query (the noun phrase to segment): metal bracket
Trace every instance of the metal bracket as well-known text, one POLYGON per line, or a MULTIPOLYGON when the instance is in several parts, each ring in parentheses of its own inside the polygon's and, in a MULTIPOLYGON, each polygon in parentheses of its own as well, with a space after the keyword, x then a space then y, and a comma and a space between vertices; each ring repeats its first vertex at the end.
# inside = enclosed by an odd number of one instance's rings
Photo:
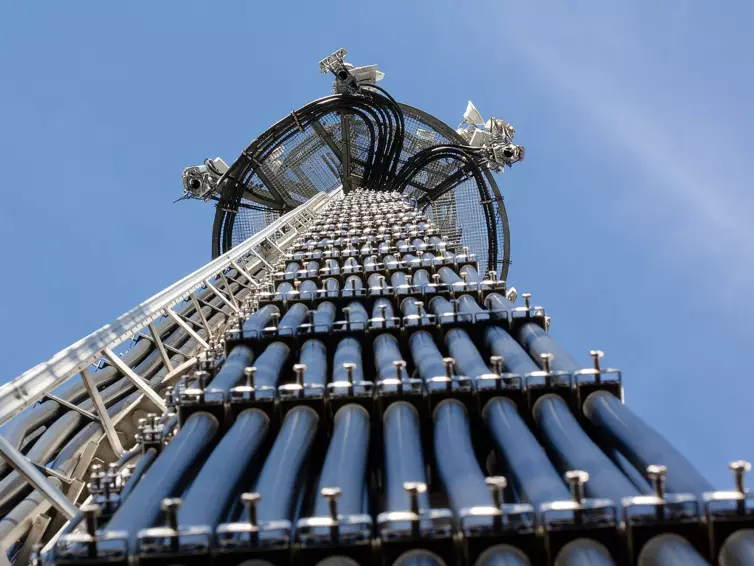
MULTIPOLYGON (((114 453, 119 457, 124 451, 123 447, 118 437, 103 401, 95 385, 87 368, 81 371, 82 380, 93 403, 99 417, 99 421, 104 430, 110 445, 114 453)), ((126 364, 118 358, 119 362, 125 366, 126 364)), ((110 350, 106 350, 106 356, 110 350)))
MULTIPOLYGON (((126 377, 153 403, 163 412, 167 412, 167 407, 162 399, 151 387, 144 379, 137 374, 118 356, 109 348, 105 348, 103 352, 110 362, 126 377)), ((167 311, 173 315, 175 320, 191 334, 194 332, 185 323, 175 316, 172 310, 167 311)), ((119 453, 122 453, 122 446, 121 449, 119 453)), ((82 371, 82 377, 85 372, 82 371)), ((200 343, 204 342, 199 339, 200 343)), ((202 344, 207 347, 206 343, 202 344)))

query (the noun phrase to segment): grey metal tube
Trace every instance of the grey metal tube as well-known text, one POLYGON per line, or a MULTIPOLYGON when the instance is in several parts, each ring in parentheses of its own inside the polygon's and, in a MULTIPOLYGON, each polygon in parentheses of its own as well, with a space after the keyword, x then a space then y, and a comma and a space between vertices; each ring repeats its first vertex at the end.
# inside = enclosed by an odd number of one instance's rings
POLYGON ((423 549, 416 549, 405 552, 396 559, 392 566, 446 566, 445 562, 443 561, 435 554, 423 549))
POLYGON ((351 323, 355 325, 354 328, 362 329, 366 327, 366 324, 369 317, 365 308, 360 302, 352 301, 347 306, 350 310, 349 316, 351 323))
POLYGON ((396 295, 406 294, 409 292, 407 280, 405 273, 401 271, 397 271, 392 273, 391 278, 391 284, 393 288, 393 293, 396 295))
MULTIPOLYGON (((496 293, 490 293, 485 300, 485 307, 491 311, 501 311, 510 314, 510 313, 514 307, 512 303, 506 299, 503 295, 496 293)), ((502 318, 503 314, 497 315, 493 314, 492 318, 502 318)))
POLYGON ((498 397, 490 400, 483 409, 483 417, 490 431, 498 449, 502 454, 507 465, 509 479, 514 485, 519 496, 537 507, 544 502, 570 499, 570 494, 563 481, 561 476, 550 461, 546 453, 517 411, 516 405, 510 399, 498 397))
POLYGON ((307 341, 302 345, 300 354, 299 363, 305 364, 307 368, 304 373, 304 384, 318 384, 324 386, 327 381, 327 354, 325 344, 319 340, 312 339, 307 341))
POLYGON ((296 303, 290 307, 285 315, 283 316, 278 325, 279 329, 285 329, 287 333, 294 332, 305 320, 308 313, 308 309, 303 303, 296 303))
POLYGON ((174 495, 179 492, 186 476, 202 458, 215 437, 219 427, 218 421, 213 415, 203 412, 197 412, 190 415, 182 428, 154 462, 128 498, 120 506, 107 525, 107 530, 123 530, 128 532, 129 544, 132 552, 135 546, 136 536, 139 530, 154 525, 160 515, 160 506, 163 498, 174 495))
POLYGON ((409 342, 412 357, 420 377, 425 380, 434 377, 445 375, 446 370, 443 361, 443 357, 435 344, 431 334, 425 331, 418 331, 411 335, 409 342))
POLYGON ((316 283, 311 280, 304 280, 299 289, 301 298, 306 299, 310 299, 316 297, 317 287, 316 283))
POLYGON ((754 529, 742 529, 735 532, 726 539, 722 545, 718 555, 718 559, 720 566, 750 566, 754 564, 754 529))
POLYGON ((121 501, 125 501, 139 482, 144 474, 149 468, 156 458, 158 452, 153 448, 148 448, 139 459, 137 464, 123 489, 122 490, 120 496, 121 501))
POLYGON ((507 371, 516 374, 523 375, 539 370, 538 366, 534 363, 526 352, 506 331, 501 328, 490 326, 485 331, 485 343, 488 349, 495 355, 502 357, 504 366, 507 371))
POLYGON ((490 547, 481 554, 473 566, 531 566, 531 563, 526 555, 518 549, 510 545, 504 544, 490 547))
POLYGON ((244 333, 258 332, 264 329, 272 319, 272 315, 281 311, 274 305, 266 305, 252 314, 250 318, 244 323, 243 327, 244 333))
POLYGON ((639 566, 709 566, 709 562, 702 557, 686 539, 676 534, 663 534, 655 537, 646 543, 639 554, 637 564, 639 566))
POLYGON ((332 375, 332 382, 347 381, 347 372, 343 365, 345 363, 351 363, 356 364, 353 374, 353 381, 363 381, 363 368, 361 346, 359 342, 354 338, 347 337, 343 339, 338 343, 334 356, 332 375))
POLYGON ((449 267, 441 267, 438 271, 442 282, 446 284, 452 285, 456 283, 462 283, 463 281, 459 275, 449 267))
MULTIPOLYGON (((49 509, 51 505, 45 498, 41 492, 34 490, 31 493, 0 519, 0 541, 7 543, 15 543, 31 526, 33 520, 39 515, 49 509), (9 536, 13 536, 13 540, 7 540, 9 536)), ((59 479, 53 477, 47 479, 56 489, 61 490, 62 485, 59 479)), ((9 546, 4 546, 5 550, 9 546)))
POLYGON ((464 313, 470 313, 475 315, 479 313, 486 312, 486 310, 479 306, 475 299, 470 295, 465 294, 458 298, 459 312, 464 313))
POLYGON ((253 351, 245 345, 239 345, 234 347, 228 355, 225 362, 215 377, 210 383, 210 387, 214 389, 219 389, 226 392, 237 384, 241 379, 245 368, 253 365, 254 355, 253 351))
POLYGON ((286 265, 284 272, 284 279, 294 279, 297 277, 297 273, 301 268, 300 264, 296 262, 291 262, 286 265))
POLYGON ((255 366, 257 370, 255 377, 255 385, 260 386, 276 386, 279 378, 282 367, 289 355, 290 349, 287 345, 281 342, 273 342, 268 345, 257 360, 255 366))
MULTIPOLYGON (((69 411, 54 422, 50 426, 34 444, 26 455, 28 459, 35 463, 46 464, 75 431, 78 427, 83 417, 74 411, 69 411)), ((6 510, 27 488, 28 483, 15 469, 0 481, 0 509, 6 510)))
POLYGON ((314 321, 315 329, 319 331, 329 327, 335 321, 336 309, 333 303, 325 301, 327 302, 320 303, 314 314, 314 321))
POLYGON ((666 487, 670 492, 699 494, 714 490, 712 486, 678 450, 674 447, 661 435, 632 412, 613 395, 604 391, 597 391, 589 396, 584 404, 584 414, 626 457, 638 470, 645 470, 648 465, 661 464, 667 466, 666 487))
POLYGON ((328 278, 323 281, 323 287, 325 291, 326 296, 330 297, 333 296, 337 297, 339 294, 340 285, 337 279, 332 278, 328 278))
POLYGON ((458 370, 461 375, 474 377, 491 373, 472 341, 466 332, 459 328, 453 328, 446 334, 445 341, 451 357, 455 359, 458 370))
POLYGON ((269 418, 263 411, 256 409, 246 409, 239 414, 230 430, 225 434, 202 467, 183 499, 183 503, 179 511, 179 525, 207 525, 214 528, 223 518, 227 509, 237 494, 239 486, 256 456, 268 430, 269 418))
POLYGON ((392 318, 394 315, 393 306, 391 301, 387 299, 382 298, 376 300, 373 306, 372 313, 372 317, 377 318, 381 317, 383 312, 381 307, 385 306, 384 310, 384 314, 385 318, 392 318))
POLYGON ((586 434, 570 411, 564 400, 559 395, 549 394, 539 398, 533 407, 533 414, 551 453, 563 472, 570 470, 583 470, 589 473, 589 480, 586 486, 586 491, 591 497, 608 498, 617 504, 624 497, 640 495, 637 488, 586 434))
POLYGON ((533 323, 526 323, 519 328, 517 338, 537 364, 542 364, 541 354, 546 353, 552 354, 551 367, 553 371, 575 372, 583 368, 567 352, 540 327, 533 323))
POLYGON ((363 282, 360 277, 355 275, 351 275, 346 279, 344 283, 342 295, 346 296, 350 293, 347 292, 354 292, 363 289, 363 282))
MULTIPOLYGON (((404 511, 410 509, 410 500, 403 487, 405 482, 419 482, 426 483, 426 478, 420 434, 419 419, 416 408, 409 403, 402 401, 396 401, 387 408, 383 416, 386 484, 386 511, 404 511)), ((426 509, 430 507, 428 493, 419 494, 419 508, 426 509)))
POLYGON ((429 273, 423 269, 419 269, 414 272, 412 281, 414 286, 418 287, 423 288, 425 293, 433 293, 434 289, 429 286, 431 282, 430 280, 429 273))
POLYGON ((370 420, 368 412, 361 405, 349 404, 340 408, 335 415, 333 433, 319 480, 314 509, 314 516, 329 516, 328 502, 318 494, 323 488, 340 487, 341 495, 338 501, 338 511, 344 515, 360 514, 362 510, 362 501, 369 445, 370 420))
MULTIPOLYGON (((288 411, 256 483, 255 491, 263 495, 256 508, 259 521, 291 520, 299 491, 303 488, 300 476, 316 435, 319 419, 315 410, 305 406, 299 406, 288 411)), ((241 520, 248 520, 248 516, 244 510, 241 520)))
MULTIPOLYGON (((382 379, 395 378, 397 374, 393 362, 403 359, 399 348, 398 341, 393 335, 387 334, 381 334, 375 339, 373 344, 376 370, 378 379, 382 379)), ((401 371, 402 380, 409 377, 404 367, 401 371)))
POLYGON ((293 285, 289 282, 285 281, 280 283, 277 287, 276 291, 275 300, 279 301, 286 300, 288 297, 290 292, 294 290, 293 285))
POLYGON ((581 538, 570 542, 563 547, 558 554, 554 562, 554 566, 617 566, 606 547, 597 541, 581 538))
POLYGON ((492 497, 485 483, 485 477, 477 462, 471 442, 468 419, 464 405, 459 401, 452 399, 442 400, 436 407, 433 416, 434 424, 434 452, 439 476, 455 512, 465 508, 493 505, 492 497))
POLYGON ((482 277, 478 273, 477 269, 469 265, 465 265, 467 266, 462 267, 460 271, 462 277, 470 283, 479 283, 482 281, 482 277))
POLYGON ((439 318, 440 321, 447 321, 451 319, 442 315, 452 314, 454 312, 452 303, 444 297, 440 296, 435 296, 437 297, 432 298, 429 304, 430 308, 435 315, 443 318, 439 318))

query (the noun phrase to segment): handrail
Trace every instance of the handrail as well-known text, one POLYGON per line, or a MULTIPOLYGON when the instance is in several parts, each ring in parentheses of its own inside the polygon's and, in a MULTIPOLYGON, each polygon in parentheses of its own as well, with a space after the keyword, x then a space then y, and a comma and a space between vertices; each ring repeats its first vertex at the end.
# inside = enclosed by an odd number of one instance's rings
POLYGON ((113 349, 163 315, 164 311, 181 302, 211 279, 246 255, 255 247, 293 220, 306 212, 316 212, 341 191, 337 190, 330 193, 320 193, 302 205, 284 215, 239 245, 158 293, 103 327, 57 353, 51 359, 32 368, 0 387, 0 425, 5 424, 11 418, 36 402, 46 394, 100 359, 104 350, 113 349))

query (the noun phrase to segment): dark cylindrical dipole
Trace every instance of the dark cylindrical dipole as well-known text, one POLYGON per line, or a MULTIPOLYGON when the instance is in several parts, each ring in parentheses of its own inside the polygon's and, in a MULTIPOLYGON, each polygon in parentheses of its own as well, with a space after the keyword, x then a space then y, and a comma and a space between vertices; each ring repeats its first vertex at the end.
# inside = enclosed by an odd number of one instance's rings
POLYGON ((317 495, 315 499, 314 516, 329 516, 329 502, 319 495, 324 488, 339 488, 341 493, 338 503, 339 512, 344 515, 352 515, 361 513, 369 443, 369 433, 370 421, 368 412, 361 405, 349 404, 340 408, 334 418, 334 428, 318 484, 317 495))
POLYGON ((494 398, 488 402, 484 408, 483 415, 498 449, 502 454, 507 465, 507 473, 514 485, 519 496, 536 506, 549 501, 570 499, 570 494, 563 481, 561 475, 552 464, 544 450, 519 414, 514 402, 506 398, 494 398))
MULTIPOLYGON (((403 401, 396 401, 389 406, 383 416, 385 449, 386 499, 385 510, 390 511, 404 511, 410 509, 410 500, 403 485, 407 482, 415 482, 426 483, 425 469, 423 460, 419 424, 419 419, 416 408, 412 405, 403 401)), ((428 494, 424 492, 418 494, 420 508, 425 509, 429 507, 428 494)))
MULTIPOLYGON (((300 483, 300 476, 316 434, 319 421, 316 411, 308 407, 300 406, 288 411, 256 483, 255 491, 262 494, 262 498, 256 506, 258 521, 290 520, 299 492, 303 487, 300 483)), ((248 515, 244 512, 243 519, 248 520, 248 515)))
POLYGON ((645 544, 640 553, 637 562, 638 566, 709 566, 709 562, 702 557, 686 539, 676 534, 663 534, 655 537, 645 544))
POLYGON ((269 419, 265 413, 256 409, 246 409, 239 414, 230 430, 225 434, 202 467, 183 499, 183 503, 179 511, 179 521, 181 525, 207 525, 214 527, 221 521, 229 505, 237 493, 239 485, 253 461, 266 435, 269 419))
POLYGON ((633 413, 616 396, 604 391, 597 391, 588 397, 584 405, 584 413, 589 420, 594 423, 602 434, 621 451, 632 464, 640 470, 644 470, 649 465, 663 465, 667 467, 666 486, 669 491, 677 493, 688 493, 699 494, 714 490, 712 486, 695 468, 690 462, 661 435, 633 413))
POLYGON ((217 433, 218 427, 217 419, 209 413, 197 412, 189 416, 181 429, 150 467, 142 479, 112 517, 107 526, 108 530, 120 530, 128 532, 130 548, 134 549, 138 530, 154 525, 161 513, 161 503, 163 499, 180 493, 186 476, 199 462, 217 433))
POLYGON ((562 397, 552 394, 539 397, 534 406, 533 413, 548 448, 563 472, 570 470, 583 470, 589 473, 589 481, 586 486, 587 491, 591 497, 609 498, 617 503, 624 497, 640 495, 636 487, 585 433, 569 409, 562 397))
POLYGON ((483 474, 477 462, 471 442, 468 419, 464 405, 458 400, 448 399, 439 403, 434 410, 434 420, 435 424, 434 435, 435 457, 439 475, 453 509, 457 512, 465 508, 480 506, 491 506, 493 502, 483 474))
POLYGON ((616 564, 606 547, 597 541, 581 538, 570 542, 562 548, 555 559, 554 566, 616 566, 616 564))

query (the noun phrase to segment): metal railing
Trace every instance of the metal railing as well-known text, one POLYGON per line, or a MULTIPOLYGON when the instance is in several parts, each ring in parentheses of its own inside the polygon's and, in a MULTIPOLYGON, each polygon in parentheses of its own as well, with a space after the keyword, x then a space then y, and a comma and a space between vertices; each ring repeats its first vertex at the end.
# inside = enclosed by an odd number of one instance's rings
MULTIPOLYGON (((340 189, 329 193, 320 193, 301 206, 289 212, 236 247, 165 289, 91 334, 54 355, 51 359, 34 367, 0 387, 0 425, 4 424, 23 411, 46 397, 62 402, 64 406, 79 410, 51 394, 55 389, 80 374, 97 414, 97 418, 116 458, 124 451, 114 427, 125 416, 110 417, 89 370, 90 366, 104 358, 136 387, 144 398, 165 411, 165 403, 155 389, 120 357, 114 350, 141 335, 142 330, 148 329, 155 348, 159 352, 166 371, 162 384, 182 375, 194 365, 196 358, 192 357, 176 367, 172 365, 154 321, 168 316, 201 346, 207 347, 207 342, 187 323, 187 319, 172 308, 191 300, 201 316, 201 327, 210 338, 214 331, 202 314, 194 292, 205 287, 232 312, 238 312, 239 306, 225 273, 230 268, 247 280, 251 289, 260 286, 253 274, 261 269, 270 269, 271 265, 260 246, 265 243, 275 255, 288 246, 332 198, 340 195, 340 189)), ((71 519, 78 509, 46 476, 45 470, 41 470, 7 439, 0 435, 0 456, 42 495, 62 516, 71 519)), ((136 401, 126 412, 138 406, 136 401)))

